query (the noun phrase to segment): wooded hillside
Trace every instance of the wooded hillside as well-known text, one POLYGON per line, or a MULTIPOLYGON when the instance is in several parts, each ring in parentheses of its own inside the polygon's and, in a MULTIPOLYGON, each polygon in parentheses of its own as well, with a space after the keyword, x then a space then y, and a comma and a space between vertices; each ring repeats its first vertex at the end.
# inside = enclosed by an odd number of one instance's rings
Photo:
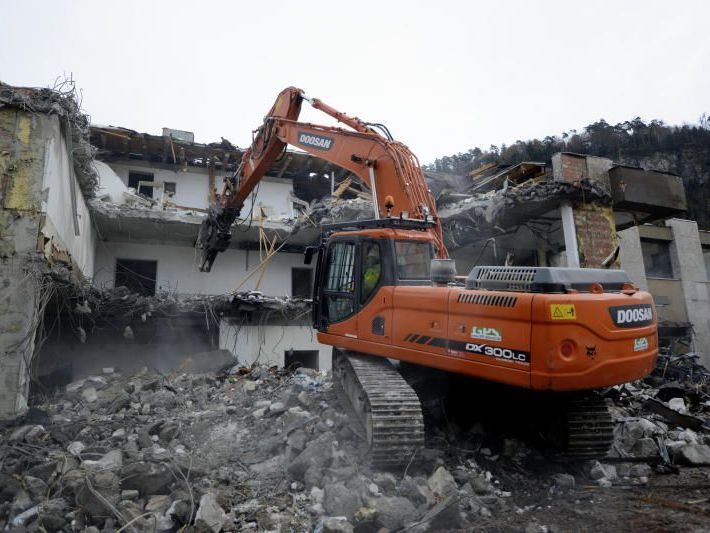
POLYGON ((490 146, 486 151, 476 147, 465 152, 437 158, 428 168, 439 171, 462 175, 466 174, 484 164, 496 161, 503 164, 512 164, 524 161, 537 161, 550 163, 551 157, 555 152, 566 151, 607 157, 619 163, 670 172, 683 177, 688 201, 688 217, 697 221, 701 228, 710 230, 710 116, 703 114, 695 125, 670 126, 656 119, 646 123, 639 118, 613 125, 602 119, 585 127, 581 132, 571 130, 560 135, 524 141, 516 141, 513 145, 490 146))

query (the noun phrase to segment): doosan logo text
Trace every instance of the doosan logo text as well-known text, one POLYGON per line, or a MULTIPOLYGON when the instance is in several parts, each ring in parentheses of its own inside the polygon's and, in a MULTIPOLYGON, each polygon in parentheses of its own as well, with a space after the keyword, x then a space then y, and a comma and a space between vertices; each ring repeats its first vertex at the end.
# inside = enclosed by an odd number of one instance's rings
POLYGON ((320 136, 303 132, 299 132, 298 138, 298 142, 301 144, 319 149, 320 150, 330 150, 333 143, 333 139, 328 137, 320 136))
POLYGON ((650 308, 643 309, 637 309, 617 310, 617 323, 619 324, 652 320, 653 316, 650 308))
POLYGON ((653 321, 653 311, 651 305, 632 305, 628 306, 621 306, 611 307, 609 310, 612 320, 616 326, 623 327, 637 327, 651 324, 653 321))

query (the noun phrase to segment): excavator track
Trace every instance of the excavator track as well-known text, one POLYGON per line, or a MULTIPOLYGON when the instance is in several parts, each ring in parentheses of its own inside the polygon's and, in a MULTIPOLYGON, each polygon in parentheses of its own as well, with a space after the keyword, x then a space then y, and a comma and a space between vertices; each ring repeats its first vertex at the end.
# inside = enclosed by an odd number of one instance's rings
POLYGON ((423 448, 425 435, 423 416, 420 401, 416 393, 387 359, 334 349, 333 354, 333 371, 350 403, 365 428, 370 449, 370 457, 373 465, 390 468, 409 464, 415 457, 418 449, 423 448))
POLYGON ((565 458, 578 460, 587 459, 598 459, 606 456, 614 440, 613 432, 614 426, 610 413, 603 399, 597 393, 582 397, 570 399, 566 412, 566 445, 563 451, 565 458))

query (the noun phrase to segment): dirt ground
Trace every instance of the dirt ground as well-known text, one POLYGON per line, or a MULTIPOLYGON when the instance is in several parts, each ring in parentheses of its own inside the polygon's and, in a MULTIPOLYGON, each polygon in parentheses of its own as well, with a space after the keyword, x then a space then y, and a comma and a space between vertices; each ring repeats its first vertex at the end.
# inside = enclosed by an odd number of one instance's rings
MULTIPOLYGON (((536 464, 528 463, 525 469, 509 463, 489 466, 505 488, 510 487, 512 499, 519 512, 498 516, 476 526, 485 531, 522 531, 529 527, 531 531, 565 531, 628 531, 633 532, 678 531, 691 532, 710 531, 710 467, 683 467, 678 473, 652 474, 645 485, 634 484, 631 480, 622 480, 607 488, 603 488, 584 478, 582 465, 564 465, 538 458, 536 464), (550 473, 556 471, 577 474, 578 483, 572 488, 561 488, 550 483, 550 473)), ((484 460, 481 465, 488 466, 484 460)))

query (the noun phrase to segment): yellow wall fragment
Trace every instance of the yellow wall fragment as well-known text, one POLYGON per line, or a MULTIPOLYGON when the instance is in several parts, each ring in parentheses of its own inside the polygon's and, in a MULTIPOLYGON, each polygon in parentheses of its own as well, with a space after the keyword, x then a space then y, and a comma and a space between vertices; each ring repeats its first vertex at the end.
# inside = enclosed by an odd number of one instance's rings
MULTIPOLYGON (((0 153, 0 176, 4 190, 3 205, 4 209, 31 210, 35 208, 35 202, 33 196, 32 177, 34 158, 31 143, 32 119, 27 113, 13 111, 14 127, 13 146, 2 146, 0 153), (17 144, 20 145, 19 157, 13 157, 13 152, 16 153, 17 144)), ((5 126, 9 125, 7 119, 11 118, 6 115, 4 122, 5 126)))
POLYGON ((25 146, 29 148, 31 131, 31 117, 24 113, 20 115, 17 126, 16 133, 17 140, 25 146))

